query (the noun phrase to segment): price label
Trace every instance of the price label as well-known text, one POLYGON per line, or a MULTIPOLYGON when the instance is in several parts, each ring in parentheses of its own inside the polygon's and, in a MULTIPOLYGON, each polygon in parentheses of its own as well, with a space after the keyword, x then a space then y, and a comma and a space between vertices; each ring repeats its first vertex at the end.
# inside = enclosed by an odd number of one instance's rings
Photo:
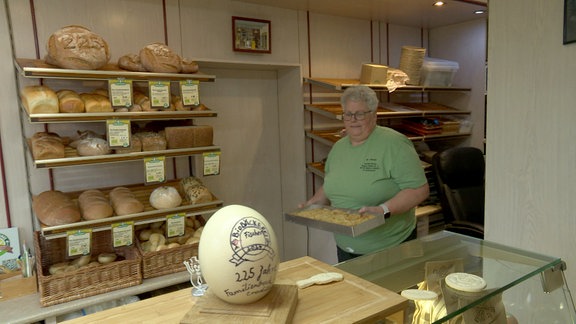
POLYGON ((91 253, 91 241, 92 229, 82 229, 84 230, 70 231, 67 232, 67 250, 68 256, 73 257, 71 256, 87 255, 91 253))
POLYGON ((113 148, 116 147, 129 147, 131 142, 130 133, 131 125, 130 120, 112 119, 114 120, 107 120, 106 124, 107 126, 107 134, 109 146, 113 148))
POLYGON ((218 175, 220 172, 220 158, 221 152, 205 152, 203 155, 203 167, 204 165, 203 172, 204 176, 211 175, 218 175))
POLYGON ((145 175, 146 183, 154 183, 165 182, 166 178, 166 173, 165 158, 166 157, 163 156, 159 157, 152 157, 144 159, 145 169, 145 175))
POLYGON ((177 213, 179 214, 174 214, 166 216, 167 233, 167 237, 170 237, 181 236, 185 234, 185 213, 177 213))
POLYGON ((185 80, 180 82, 180 90, 183 103, 184 106, 197 106, 200 104, 199 93, 199 80, 185 80))
POLYGON ((129 246, 133 244, 134 230, 133 232, 134 226, 134 221, 129 221, 127 222, 115 223, 111 225, 112 227, 112 233, 113 245, 114 247, 129 246))
POLYGON ((151 107, 157 108, 168 109, 170 106, 170 98, 171 100, 170 91, 170 81, 150 81, 149 84, 150 101, 151 107))
POLYGON ((115 80, 109 80, 108 82, 110 101, 113 107, 125 107, 127 108, 132 106, 132 80, 125 80, 124 78, 120 78, 115 80))

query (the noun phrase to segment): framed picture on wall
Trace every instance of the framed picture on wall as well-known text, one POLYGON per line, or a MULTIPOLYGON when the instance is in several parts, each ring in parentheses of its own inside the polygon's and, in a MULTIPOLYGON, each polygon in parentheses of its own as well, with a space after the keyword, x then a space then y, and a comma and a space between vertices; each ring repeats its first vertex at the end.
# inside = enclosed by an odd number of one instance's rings
POLYGON ((233 45, 233 50, 239 52, 266 53, 271 53, 271 22, 267 20, 247 18, 233 16, 232 19, 233 45))
POLYGON ((563 40, 563 44, 566 44, 576 42, 576 0, 564 0, 564 23, 563 40))

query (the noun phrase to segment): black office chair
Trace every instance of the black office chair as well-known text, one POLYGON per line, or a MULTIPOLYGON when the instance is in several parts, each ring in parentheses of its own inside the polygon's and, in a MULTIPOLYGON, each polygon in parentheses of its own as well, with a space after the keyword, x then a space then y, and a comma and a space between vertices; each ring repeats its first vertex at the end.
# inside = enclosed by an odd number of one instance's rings
POLYGON ((435 154, 433 158, 433 167, 437 184, 438 193, 447 230, 483 239, 484 235, 485 167, 485 160, 481 150, 474 147, 454 147, 435 154))

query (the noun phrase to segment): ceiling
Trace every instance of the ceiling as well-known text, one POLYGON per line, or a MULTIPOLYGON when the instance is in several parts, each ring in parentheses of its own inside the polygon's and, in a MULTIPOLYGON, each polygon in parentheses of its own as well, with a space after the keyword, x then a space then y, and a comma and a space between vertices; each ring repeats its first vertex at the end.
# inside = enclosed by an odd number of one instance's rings
POLYGON ((434 0, 236 0, 236 1, 311 12, 318 13, 379 21, 406 26, 431 28, 464 22, 485 17, 488 13, 481 15, 475 14, 474 10, 487 10, 487 0, 444 0, 446 4, 442 7, 433 6, 434 0))

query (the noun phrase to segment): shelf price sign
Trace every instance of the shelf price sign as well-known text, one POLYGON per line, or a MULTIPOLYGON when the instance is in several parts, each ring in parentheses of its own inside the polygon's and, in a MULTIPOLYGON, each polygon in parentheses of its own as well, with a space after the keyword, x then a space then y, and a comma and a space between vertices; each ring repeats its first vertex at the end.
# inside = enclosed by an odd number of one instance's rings
POLYGON ((197 106, 200 104, 199 93, 199 80, 185 80, 180 82, 180 90, 182 101, 184 106, 197 106))
POLYGON ((130 134, 131 125, 130 120, 113 119, 106 121, 108 143, 111 148, 117 147, 121 147, 125 148, 130 146, 131 141, 130 134))
POLYGON ((166 181, 166 175, 165 156, 159 157, 152 157, 144 159, 145 169, 145 175, 146 183, 160 183, 166 181))
POLYGON ((149 81, 149 87, 150 101, 151 107, 156 108, 169 109, 171 101, 170 90, 170 81, 149 81))
POLYGON ((221 152, 206 152, 204 153, 203 154, 203 174, 204 176, 211 175, 218 175, 220 172, 220 158, 221 152))
POLYGON ((167 237, 172 237, 181 236, 185 234, 185 213, 179 213, 177 214, 166 215, 167 234, 167 237))
POLYGON ((119 78, 115 80, 109 80, 108 82, 110 101, 113 107, 124 107, 128 108, 132 106, 132 80, 127 80, 123 78, 119 78))
POLYGON ((112 229, 112 238, 114 247, 129 246, 133 244, 134 230, 133 232, 134 226, 134 221, 129 221, 127 222, 115 223, 111 225, 112 229))
POLYGON ((91 247, 92 229, 83 229, 81 230, 67 231, 67 252, 68 256, 73 257, 71 256, 87 255, 91 253, 91 247))

